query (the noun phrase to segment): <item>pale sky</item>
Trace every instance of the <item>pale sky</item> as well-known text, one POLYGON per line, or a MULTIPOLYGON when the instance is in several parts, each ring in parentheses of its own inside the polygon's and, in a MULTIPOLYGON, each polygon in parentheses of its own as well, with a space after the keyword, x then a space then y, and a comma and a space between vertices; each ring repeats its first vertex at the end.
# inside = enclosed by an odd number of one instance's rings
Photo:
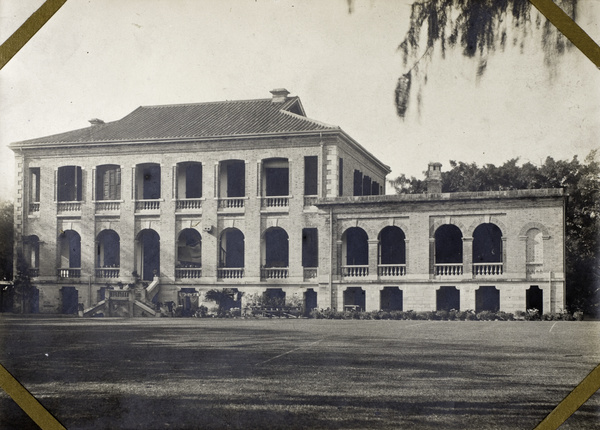
MULTIPOLYGON (((549 155, 558 159, 583 158, 594 148, 600 147, 600 71, 574 47, 558 60, 553 78, 545 66, 538 41, 526 44, 524 56, 513 48, 491 55, 485 76, 476 83, 475 66, 456 52, 449 52, 446 60, 432 60, 420 115, 413 108, 403 122, 396 115, 393 100, 397 78, 405 71, 397 47, 408 29, 411 0, 355 0, 355 11, 349 15, 346 0, 310 1, 264 0, 69 0, 59 11, 0 72, 0 199, 11 199, 14 193, 13 154, 7 147, 8 143, 89 126, 88 120, 95 117, 108 121, 118 120, 139 106, 271 97, 269 91, 282 86, 301 98, 308 117, 339 126, 392 169, 389 180, 402 173, 420 178, 429 161, 439 161, 449 170, 449 160, 500 164, 514 156, 538 164, 549 155)), ((44 0, 2 0, 0 7, 0 41, 4 41, 44 0)), ((600 41, 600 0, 580 0, 579 23, 595 40, 600 41)))

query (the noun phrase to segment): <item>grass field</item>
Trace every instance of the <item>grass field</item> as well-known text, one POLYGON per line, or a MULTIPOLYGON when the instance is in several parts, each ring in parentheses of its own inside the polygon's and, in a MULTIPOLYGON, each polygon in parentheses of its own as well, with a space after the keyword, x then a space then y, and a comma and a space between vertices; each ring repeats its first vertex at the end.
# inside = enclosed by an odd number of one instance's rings
MULTIPOLYGON (((28 388, 68 429, 263 429, 294 428, 333 429, 403 428, 432 429, 533 429, 600 361, 600 322, 519 322, 303 320, 126 319, 24 318, 0 314, 0 362, 28 388)), ((596 394, 560 428, 569 429, 600 428, 600 391, 596 394)), ((0 396, 0 429, 37 428, 4 392, 0 396)))

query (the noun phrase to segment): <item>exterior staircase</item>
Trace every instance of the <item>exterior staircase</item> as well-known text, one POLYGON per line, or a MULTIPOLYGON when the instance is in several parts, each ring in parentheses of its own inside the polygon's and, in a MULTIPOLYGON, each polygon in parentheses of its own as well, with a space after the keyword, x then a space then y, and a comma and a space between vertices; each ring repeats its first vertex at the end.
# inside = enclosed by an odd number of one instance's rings
POLYGON ((125 287, 105 290, 105 299, 100 301, 91 307, 83 310, 83 316, 93 316, 101 313, 105 316, 114 317, 134 317, 145 316, 160 317, 160 312, 155 310, 154 304, 160 290, 160 277, 154 277, 153 281, 145 289, 137 282, 133 288, 125 287))

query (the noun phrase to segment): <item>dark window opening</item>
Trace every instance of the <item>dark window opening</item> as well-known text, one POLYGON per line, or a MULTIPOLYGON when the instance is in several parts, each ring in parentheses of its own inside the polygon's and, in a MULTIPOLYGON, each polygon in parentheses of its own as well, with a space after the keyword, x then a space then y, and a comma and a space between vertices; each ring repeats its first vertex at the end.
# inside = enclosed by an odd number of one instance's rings
POLYGON ((360 287, 348 287, 343 294, 343 300, 344 310, 349 310, 364 311, 366 302, 365 291, 360 287))
POLYGON ((311 268, 318 267, 318 229, 314 228, 304 228, 302 231, 302 266, 311 268))
POLYGON ((318 156, 304 156, 304 195, 318 195, 318 156))
POLYGON ((227 197, 245 197, 245 162, 242 160, 233 160, 223 163, 226 170, 227 186, 227 197))
POLYGON ((114 165, 104 165, 102 166, 98 166, 96 170, 96 200, 121 200, 121 171, 120 166, 114 165))
POLYGON ((30 202, 40 202, 40 168, 30 168, 30 202))
POLYGON ((185 163, 180 163, 177 167, 177 172, 178 176, 177 183, 177 190, 178 198, 202 198, 202 164, 197 162, 187 162, 185 163))
POLYGON ((380 306, 381 310, 388 311, 403 311, 403 292, 397 287, 384 287, 380 292, 380 306))
POLYGON ((355 170, 354 173, 354 184, 353 195, 356 196, 360 196, 362 195, 363 187, 363 176, 361 171, 355 170))
POLYGON ((388 226, 381 231, 379 239, 380 255, 380 264, 406 264, 405 234, 399 227, 393 226, 388 226))
POLYGON ((244 268, 244 235, 240 230, 233 228, 230 229, 226 229, 221 235, 220 254, 220 267, 225 268, 244 268))
POLYGON ((436 310, 441 311, 460 310, 460 291, 456 287, 452 286, 442 286, 436 292, 436 310))
POLYGON ((137 166, 136 172, 137 172, 136 186, 137 190, 136 195, 138 199, 159 199, 161 196, 161 169, 159 164, 143 164, 137 166))
POLYGON ((344 170, 343 159, 339 157, 338 172, 338 195, 341 196, 343 195, 344 187, 344 183, 343 178, 344 180, 344 170))
POLYGON ((29 269, 35 269, 39 268, 39 238, 35 235, 24 237, 23 244, 23 252, 25 260, 27 264, 29 269))
POLYGON ((281 308, 285 306, 285 301, 286 293, 280 288, 268 288, 263 294, 263 307, 268 308, 281 308))
POLYGON ((368 265, 368 237, 365 231, 358 227, 352 227, 345 232, 346 250, 346 265, 368 265))
POLYGON ((81 268, 81 241, 80 236, 75 230, 67 230, 60 234, 59 242, 60 240, 61 259, 61 268, 81 268))
POLYGON ((58 180, 57 189, 57 197, 58 201, 82 201, 82 169, 78 166, 63 166, 58 169, 57 180, 58 180))
POLYGON ((373 181, 372 184, 371 196, 372 195, 379 195, 380 193, 380 186, 377 181, 373 181))
POLYGON ((69 314, 73 315, 78 313, 78 290, 74 287, 65 287, 60 288, 62 303, 62 314, 69 314))
POLYGON ((138 237, 139 247, 138 249, 141 254, 140 258, 141 264, 141 271, 142 279, 146 281, 152 281, 155 275, 159 277, 160 271, 160 238, 157 232, 150 229, 146 229, 141 231, 138 237))
POLYGON ((536 285, 532 285, 526 292, 526 310, 535 309, 539 310, 539 315, 543 315, 543 291, 536 285))
POLYGON ((97 252, 96 267, 101 268, 108 268, 113 267, 118 268, 120 265, 120 239, 118 234, 112 230, 104 230, 98 235, 97 244, 97 252))
POLYGON ((476 292, 476 312, 488 311, 495 312, 499 311, 500 307, 500 291, 494 286, 481 286, 476 292))
POLYGON ((462 263, 463 259, 462 253, 463 251, 462 234, 459 228, 454 225, 447 224, 438 228, 435 233, 435 262, 438 264, 445 264, 462 263))
POLYGON ((308 316, 312 310, 318 308, 317 296, 317 292, 314 291, 314 289, 310 288, 303 294, 303 312, 304 316, 308 316))
POLYGON ((478 226, 473 233, 473 263, 489 263, 502 262, 502 234, 499 228, 494 224, 486 223, 478 226))
POLYGON ((200 233, 194 229, 189 228, 181 231, 178 238, 177 259, 178 267, 189 268, 198 268, 202 267, 202 241, 200 233))
POLYGON ((289 263, 289 244, 287 232, 281 228, 271 228, 265 232, 265 262, 264 267, 270 268, 277 267, 288 267, 289 263))
POLYGON ((271 168, 267 167, 265 170, 266 182, 266 196, 289 196, 289 168, 271 168))
POLYGON ((370 177, 365 175, 363 178, 363 184, 362 195, 371 195, 372 187, 372 181, 370 177))

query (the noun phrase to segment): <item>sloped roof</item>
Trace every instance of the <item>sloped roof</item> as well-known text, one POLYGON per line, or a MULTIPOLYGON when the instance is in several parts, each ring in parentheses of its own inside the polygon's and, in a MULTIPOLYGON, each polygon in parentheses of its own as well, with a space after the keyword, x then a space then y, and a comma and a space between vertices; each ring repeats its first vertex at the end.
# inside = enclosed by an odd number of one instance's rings
POLYGON ((138 141, 159 139, 194 138, 205 138, 229 136, 262 135, 290 132, 307 132, 339 129, 339 127, 326 124, 307 118, 298 97, 287 97, 284 101, 276 102, 271 99, 213 102, 175 105, 141 106, 120 120, 96 125, 72 131, 13 143, 16 147, 40 144, 80 143, 123 141, 138 141))

